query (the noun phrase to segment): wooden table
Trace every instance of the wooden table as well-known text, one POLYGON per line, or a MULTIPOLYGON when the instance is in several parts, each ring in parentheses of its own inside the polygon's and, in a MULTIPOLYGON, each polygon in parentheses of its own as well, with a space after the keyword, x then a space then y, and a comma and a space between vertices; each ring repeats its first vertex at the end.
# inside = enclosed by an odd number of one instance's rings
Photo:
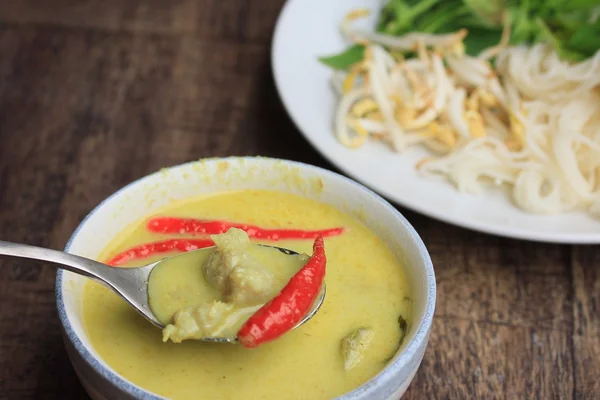
MULTIPOLYGON (((333 168, 313 151, 288 119, 275 92, 269 64, 270 37, 283 0, 263 1, 213 0, 84 0, 0 0, 0 239, 61 249, 82 218, 99 202, 121 186, 160 168, 208 156, 261 155, 293 159, 333 168)), ((597 247, 561 246, 521 242, 466 231, 402 210, 422 236, 432 254, 438 281, 438 302, 431 339, 422 366, 405 398, 412 399, 481 398, 600 399, 600 254, 597 247)), ((40 264, 3 258, 0 262, 0 399, 79 399, 86 398, 62 347, 54 296, 55 271, 40 264)))

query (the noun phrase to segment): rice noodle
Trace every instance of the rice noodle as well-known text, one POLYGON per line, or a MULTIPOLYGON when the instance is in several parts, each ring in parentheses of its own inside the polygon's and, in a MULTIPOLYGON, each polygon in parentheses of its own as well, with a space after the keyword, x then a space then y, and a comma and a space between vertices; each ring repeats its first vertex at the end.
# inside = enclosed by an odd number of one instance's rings
POLYGON ((462 31, 441 35, 414 33, 397 37, 355 30, 346 22, 342 31, 350 38, 367 46, 362 78, 354 79, 352 89, 344 91, 341 76, 333 76, 334 86, 341 97, 337 109, 335 124, 336 135, 342 144, 353 148, 362 146, 369 137, 389 143, 397 153, 419 143, 441 155, 420 161, 418 168, 424 175, 441 175, 455 185, 459 191, 480 194, 491 184, 506 186, 510 190, 515 204, 527 212, 550 214, 582 209, 600 218, 600 51, 585 61, 573 64, 564 61, 548 46, 540 44, 532 46, 509 46, 503 35, 503 43, 485 50, 477 57, 466 56, 462 42, 466 33, 462 31), (418 57, 397 61, 387 49, 416 51, 418 57), (494 68, 489 61, 495 59, 494 68))

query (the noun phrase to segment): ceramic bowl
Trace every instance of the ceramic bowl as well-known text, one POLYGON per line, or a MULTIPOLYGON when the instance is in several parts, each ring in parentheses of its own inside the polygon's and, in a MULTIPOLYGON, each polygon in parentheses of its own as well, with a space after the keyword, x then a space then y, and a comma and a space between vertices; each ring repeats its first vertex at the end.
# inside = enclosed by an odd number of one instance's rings
MULTIPOLYGON (((174 200, 219 191, 242 189, 271 189, 297 194, 332 205, 358 218, 384 240, 405 266, 413 301, 412 319, 408 335, 395 357, 380 373, 360 387, 339 397, 344 400, 397 399, 405 392, 420 365, 429 337, 435 305, 436 287, 433 267, 428 252, 418 234, 404 217, 386 201, 365 187, 336 173, 313 166, 291 161, 254 157, 240 157, 202 160, 163 170, 133 182, 112 195, 95 208, 78 227, 68 241, 65 251, 93 259, 109 244, 110 240, 131 223, 174 200)), ((162 398, 126 380, 105 363, 91 345, 85 331, 82 319, 82 293, 86 278, 59 269, 56 280, 56 301, 63 330, 66 349, 77 374, 85 388, 93 399, 158 399, 162 398)))

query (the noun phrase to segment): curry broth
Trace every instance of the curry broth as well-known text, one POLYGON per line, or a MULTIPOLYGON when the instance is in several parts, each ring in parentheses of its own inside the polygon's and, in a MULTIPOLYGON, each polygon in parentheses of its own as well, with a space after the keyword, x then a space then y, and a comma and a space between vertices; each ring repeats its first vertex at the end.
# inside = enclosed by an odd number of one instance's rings
MULTIPOLYGON (((342 236, 325 239, 327 262, 327 295, 321 310, 308 323, 275 341, 251 350, 238 345, 213 344, 190 341, 177 344, 161 342, 161 331, 147 322, 114 293, 94 282, 87 283, 84 292, 84 323, 92 345, 107 364, 124 377, 142 387, 163 396, 176 399, 329 399, 354 389, 378 373, 397 349, 401 334, 398 324, 398 316, 410 320, 409 290, 402 267, 389 249, 376 235, 355 219, 330 206, 287 193, 256 190, 228 192, 174 203, 154 214, 209 219, 222 219, 276 228, 322 229, 338 226, 349 228, 342 236), (340 340, 361 326, 371 328, 375 335, 363 360, 353 369, 346 371, 340 349, 340 340)), ((99 259, 106 260, 117 253, 135 245, 172 236, 153 234, 145 231, 145 219, 128 228, 108 246, 99 259)), ((284 240, 276 245, 311 255, 312 240, 284 240)), ((146 264, 154 259, 149 258, 136 264, 146 264)))

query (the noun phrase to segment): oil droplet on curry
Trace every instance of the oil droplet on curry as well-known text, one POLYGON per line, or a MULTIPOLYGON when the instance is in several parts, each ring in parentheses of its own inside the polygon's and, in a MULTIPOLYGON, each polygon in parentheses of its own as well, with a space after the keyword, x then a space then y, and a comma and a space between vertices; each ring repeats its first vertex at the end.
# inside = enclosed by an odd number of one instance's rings
MULTIPOLYGON (((231 221, 270 228, 315 230, 342 226, 346 228, 342 235, 325 238, 327 296, 319 312, 308 323, 252 350, 239 345, 217 344, 188 340, 177 343, 170 341, 163 342, 161 331, 147 322, 114 293, 93 281, 86 284, 83 303, 85 328, 93 346, 103 360, 120 375, 149 391, 173 399, 240 399, 330 399, 352 390, 364 383, 381 371, 402 342, 410 316, 409 290, 402 266, 383 241, 356 219, 328 205, 286 193, 261 190, 245 190, 221 193, 174 203, 152 215, 231 221)), ((160 311, 162 320, 186 307, 198 305, 206 300, 201 269, 172 265, 161 270, 166 286, 151 296, 152 308, 160 311), (190 290, 198 293, 198 304, 191 301, 190 290)), ((128 228, 108 246, 99 259, 106 261, 122 251, 138 245, 175 237, 171 235, 147 231, 145 219, 128 228)), ((290 249, 302 254, 312 255, 313 240, 281 240, 277 242, 251 239, 253 243, 262 243, 290 249)), ((142 265, 176 253, 171 253, 128 262, 127 266, 142 265)), ((285 275, 287 280, 302 264, 291 263, 283 275, 274 274, 276 280, 285 275)))

